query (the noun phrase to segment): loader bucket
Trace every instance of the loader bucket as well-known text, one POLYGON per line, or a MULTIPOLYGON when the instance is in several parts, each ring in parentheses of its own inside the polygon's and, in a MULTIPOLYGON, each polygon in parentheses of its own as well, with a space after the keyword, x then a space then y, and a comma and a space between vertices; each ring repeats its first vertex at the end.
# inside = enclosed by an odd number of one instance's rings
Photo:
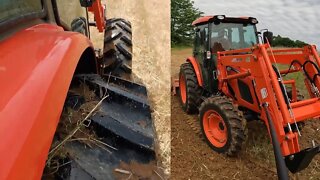
POLYGON ((320 146, 316 146, 318 147, 308 148, 303 150, 297 153, 285 157, 285 161, 286 165, 288 168, 292 173, 296 173, 308 167, 315 155, 318 155, 316 154, 320 153, 320 146))

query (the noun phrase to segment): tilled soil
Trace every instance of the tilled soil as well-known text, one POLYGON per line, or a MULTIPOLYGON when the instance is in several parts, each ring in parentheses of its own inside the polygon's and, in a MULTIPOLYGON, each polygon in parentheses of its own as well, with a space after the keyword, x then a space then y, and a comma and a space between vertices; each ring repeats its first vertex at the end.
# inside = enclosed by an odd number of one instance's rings
MULTIPOLYGON (((178 96, 172 96, 171 103, 171 135, 172 139, 171 144, 171 179, 277 179, 277 175, 275 165, 272 146, 266 129, 264 125, 258 121, 248 122, 249 131, 248 138, 245 147, 238 157, 230 158, 215 152, 209 147, 201 136, 201 133, 197 133, 200 127, 198 115, 187 115, 181 108, 178 96)), ((308 121, 302 132, 300 143, 303 147, 310 147, 312 139, 318 140, 317 144, 320 144, 320 121, 308 121)), ((320 155, 318 155, 309 166, 306 170, 294 175, 290 174, 290 179, 320 179, 320 155)), ((172 77, 177 78, 179 67, 192 52, 191 48, 185 49, 176 49, 172 51, 171 73, 172 77)))

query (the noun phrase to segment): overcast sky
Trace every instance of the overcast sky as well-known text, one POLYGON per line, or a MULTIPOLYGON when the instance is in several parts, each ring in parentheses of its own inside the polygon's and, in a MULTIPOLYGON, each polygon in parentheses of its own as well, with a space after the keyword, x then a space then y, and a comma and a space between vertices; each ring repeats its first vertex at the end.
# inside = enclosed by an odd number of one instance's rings
POLYGON ((320 0, 194 0, 196 7, 207 15, 214 15, 223 14, 229 16, 248 16, 255 17, 259 20, 258 30, 267 28, 275 34, 273 35, 281 35, 296 40, 300 40, 317 45, 317 49, 320 50, 320 0))

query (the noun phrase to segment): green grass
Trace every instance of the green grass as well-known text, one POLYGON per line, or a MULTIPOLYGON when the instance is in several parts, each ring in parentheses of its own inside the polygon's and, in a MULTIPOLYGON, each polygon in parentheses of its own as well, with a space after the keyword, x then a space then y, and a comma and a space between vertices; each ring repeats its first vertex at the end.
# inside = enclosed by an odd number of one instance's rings
MULTIPOLYGON (((285 80, 295 80, 295 84, 298 91, 299 90, 302 95, 304 95, 305 98, 308 98, 309 96, 309 95, 304 82, 305 76, 301 73, 303 72, 294 72, 296 73, 291 73, 287 75, 284 77, 282 78, 285 80)), ((278 64, 279 71, 280 70, 287 70, 289 67, 289 65, 278 64)))

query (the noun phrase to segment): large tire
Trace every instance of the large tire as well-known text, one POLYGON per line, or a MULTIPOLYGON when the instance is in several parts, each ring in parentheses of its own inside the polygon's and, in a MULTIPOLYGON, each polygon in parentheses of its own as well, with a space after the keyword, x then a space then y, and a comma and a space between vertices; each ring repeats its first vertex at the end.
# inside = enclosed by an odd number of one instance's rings
POLYGON ((192 65, 189 63, 185 63, 180 66, 179 80, 179 92, 181 104, 184 111, 189 114, 196 113, 198 112, 198 106, 200 105, 201 101, 201 88, 198 84, 197 78, 194 70, 192 65))
POLYGON ((201 105, 199 114, 201 129, 206 141, 211 148, 216 152, 225 154, 229 156, 233 156, 238 154, 241 150, 246 140, 247 136, 247 123, 241 111, 239 111, 237 107, 227 98, 223 96, 215 96, 206 99, 201 105))
POLYGON ((132 39, 131 24, 130 22, 120 18, 113 18, 115 19, 110 19, 106 21, 105 34, 104 41, 103 60, 102 65, 104 74, 111 73, 118 76, 123 77, 130 76, 132 69, 132 39))

